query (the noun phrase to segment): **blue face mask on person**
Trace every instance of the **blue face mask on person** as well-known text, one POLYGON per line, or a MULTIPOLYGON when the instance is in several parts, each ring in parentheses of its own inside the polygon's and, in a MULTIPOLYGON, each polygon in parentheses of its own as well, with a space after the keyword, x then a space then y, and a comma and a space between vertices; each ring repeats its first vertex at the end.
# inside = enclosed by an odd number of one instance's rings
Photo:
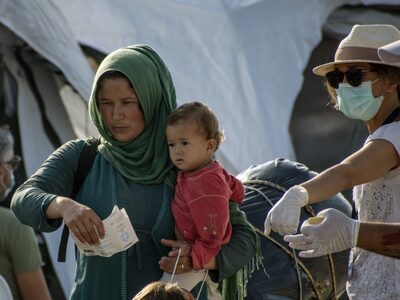
POLYGON ((363 82, 358 87, 354 87, 347 83, 340 83, 338 89, 335 89, 339 106, 339 110, 347 117, 353 119, 358 119, 366 121, 369 120, 375 116, 379 110, 383 99, 383 95, 375 98, 372 93, 372 84, 381 78, 377 78, 374 82, 369 81, 363 82))

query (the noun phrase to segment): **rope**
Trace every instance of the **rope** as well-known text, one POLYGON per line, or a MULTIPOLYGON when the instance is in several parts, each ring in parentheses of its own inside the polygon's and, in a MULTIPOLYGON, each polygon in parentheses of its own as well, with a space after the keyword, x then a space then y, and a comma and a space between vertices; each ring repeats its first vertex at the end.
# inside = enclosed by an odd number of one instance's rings
POLYGON ((181 253, 182 248, 179 248, 178 255, 177 255, 173 270, 172 275, 169 282, 170 284, 173 283, 173 279, 175 275, 179 259, 180 259, 181 253))
MULTIPOLYGON (((300 266, 307 275, 316 294, 318 299, 322 299, 315 282, 311 273, 303 263, 298 259, 294 250, 292 254, 284 245, 270 237, 264 234, 265 233, 253 226, 254 230, 259 234, 266 238, 282 249, 285 253, 295 261, 297 274, 299 283, 300 297, 302 299, 302 288, 300 275, 298 266, 300 266)), ((252 184, 256 184, 265 186, 269 186, 273 188, 282 192, 286 192, 288 190, 286 188, 276 183, 270 181, 264 180, 247 180, 242 182, 246 189, 256 192, 260 195, 272 206, 274 205, 272 202, 261 190, 254 187, 247 186, 245 185, 252 184)), ((332 295, 334 299, 338 299, 337 294, 336 278, 335 273, 333 259, 331 254, 329 254, 328 258, 330 274, 332 279, 332 295)), ((304 206, 306 212, 312 216, 316 216, 313 207, 309 205, 304 206)))
POLYGON ((207 268, 201 284, 198 294, 196 298, 196 300, 199 300, 199 298, 201 294, 201 292, 206 281, 208 274, 208 270, 207 268))
POLYGON ((285 192, 288 190, 284 187, 280 185, 270 181, 262 180, 247 180, 242 182, 244 185, 249 184, 258 184, 263 185, 270 186, 280 191, 285 192))
MULTIPOLYGON (((275 244, 276 245, 282 249, 286 254, 294 260, 296 261, 296 255, 295 255, 291 252, 283 245, 277 241, 270 237, 266 235, 259 229, 253 226, 253 227, 256 232, 275 244)), ((315 282, 311 273, 305 265, 299 260, 297 260, 297 264, 301 267, 306 274, 308 276, 312 286, 316 294, 318 299, 322 299, 322 298, 318 290, 315 282)))
POLYGON ((332 293, 332 299, 338 299, 337 290, 336 279, 334 265, 333 258, 331 254, 329 254, 328 257, 329 264, 331 273, 332 283, 333 290, 332 293))
MULTIPOLYGON (((293 248, 292 253, 293 251, 293 255, 292 257, 294 260, 296 268, 295 267, 299 286, 299 300, 302 300, 303 291, 302 282, 298 265, 299 265, 297 257, 293 248)), ((273 204, 270 200, 263 192, 256 188, 246 186, 246 188, 250 188, 249 189, 257 192, 262 196, 269 202, 272 207, 273 205, 273 204)), ((269 185, 273 185, 274 188, 277 188, 284 189, 284 188, 278 185, 268 181, 269 185)), ((255 181, 251 182, 254 183, 254 182, 255 181)))

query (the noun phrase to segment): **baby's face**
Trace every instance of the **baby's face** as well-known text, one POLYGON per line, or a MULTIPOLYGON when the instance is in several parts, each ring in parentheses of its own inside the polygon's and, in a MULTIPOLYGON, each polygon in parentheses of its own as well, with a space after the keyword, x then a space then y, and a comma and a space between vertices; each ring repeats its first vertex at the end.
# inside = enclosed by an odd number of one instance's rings
POLYGON ((214 144, 212 139, 208 140, 200 132, 195 124, 188 122, 181 122, 175 125, 168 125, 166 131, 170 157, 174 165, 181 170, 191 172, 196 171, 205 165, 211 158, 215 150, 214 144))

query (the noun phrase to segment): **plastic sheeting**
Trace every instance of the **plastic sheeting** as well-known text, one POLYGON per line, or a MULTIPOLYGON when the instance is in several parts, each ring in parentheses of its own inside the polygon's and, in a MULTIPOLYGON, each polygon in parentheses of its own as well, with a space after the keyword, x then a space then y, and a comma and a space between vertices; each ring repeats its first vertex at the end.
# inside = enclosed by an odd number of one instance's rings
MULTIPOLYGON (((10 95, 4 98, 9 102, 13 101, 18 110, 16 115, 19 131, 16 138, 21 141, 20 150, 24 160, 24 166, 27 177, 32 175, 40 165, 59 145, 55 141, 62 143, 76 137, 70 117, 67 112, 60 96, 56 73, 60 71, 74 89, 84 98, 89 96, 93 72, 79 47, 78 43, 60 11, 49 1, 32 0, 28 1, 20 0, 0 1, 0 56, 4 67, 16 83, 16 98, 11 100, 15 95, 10 95)), ((69 256, 71 264, 62 264, 56 263, 59 232, 44 234, 49 254, 65 295, 69 294, 71 289, 75 271, 73 246, 70 247, 69 256)))
POLYGON ((2 0, 0 3, 0 22, 26 42, 41 55, 60 69, 69 81, 86 100, 89 96, 93 74, 79 47, 77 41, 63 15, 51 1, 31 0, 30 1, 18 0, 8 1, 2 0))
POLYGON ((311 52, 321 39, 321 27, 332 10, 346 2, 337 0, 333 1, 288 0, 280 1, 126 1, 88 0, 83 2, 76 0, 58 0, 54 2, 65 15, 75 35, 81 43, 106 53, 123 46, 136 43, 145 43, 151 45, 161 56, 169 67, 177 89, 178 104, 195 99, 208 103, 218 116, 222 127, 225 131, 226 139, 220 148, 224 159, 223 163, 233 172, 238 172, 255 163, 259 163, 279 157, 294 157, 288 129, 292 106, 302 85, 302 73, 311 52))
POLYGON ((177 89, 178 103, 183 103, 194 99, 206 102, 215 111, 227 137, 220 149, 220 159, 231 172, 239 172, 251 164, 259 163, 279 157, 295 158, 288 131, 293 105, 302 85, 304 69, 312 51, 321 39, 321 29, 330 13, 336 8, 345 4, 383 4, 392 1, 376 0, 313 0, 292 0, 274 1, 248 0, 244 1, 234 0, 215 1, 211 0, 174 0, 170 1, 156 0, 149 1, 69 0, 58 0, 54 2, 64 14, 79 42, 107 54, 117 48, 136 43, 146 43, 153 47, 162 57, 170 69, 177 89))
MULTIPOLYGON (((261 236, 261 246, 263 257, 263 268, 254 271, 248 283, 248 300, 269 299, 334 299, 345 291, 345 285, 347 278, 347 269, 349 250, 334 254, 330 257, 326 256, 310 259, 298 257, 298 251, 293 251, 278 233, 272 232, 268 238, 261 236)), ((313 178, 317 174, 299 163, 283 159, 277 159, 260 165, 253 165, 237 176, 244 182, 246 194, 245 199, 240 207, 245 212, 248 219, 254 226, 262 231, 264 227, 265 215, 281 197, 286 190, 295 185, 313 178)), ((324 201, 302 208, 300 219, 301 223, 312 215, 312 213, 316 214, 322 210, 331 207, 338 209, 347 215, 351 217, 351 206, 341 194, 337 194, 324 201)))
MULTIPOLYGON (((293 104, 301 88, 303 79, 302 74, 311 52, 321 39, 321 29, 331 11, 344 4, 373 4, 392 3, 392 1, 298 0, 267 1, 247 0, 216 1, 212 0, 130 1, 88 0, 84 1, 72 0, 16 0, 10 1, 0 0, 0 22, 49 62, 60 70, 76 92, 74 97, 88 99, 92 81, 93 73, 78 46, 78 42, 103 52, 107 53, 119 47, 137 43, 147 43, 160 53, 169 67, 175 82, 179 104, 194 99, 208 103, 218 116, 228 138, 221 147, 220 155, 224 158, 224 164, 234 173, 253 165, 279 157, 294 158, 293 149, 288 130, 293 104)), ((24 104, 19 110, 20 117, 25 161, 29 161, 27 172, 28 177, 55 147, 45 134, 38 108, 17 64, 11 58, 8 67, 15 70, 13 74, 18 81, 19 101, 24 104)), ((70 136, 71 124, 75 124, 77 119, 83 117, 72 108, 67 108, 69 120, 58 107, 46 101, 45 112, 52 126, 62 142, 70 136), (54 118, 55 112, 63 114, 60 119, 54 118)), ((65 291, 69 293, 74 275, 74 259, 68 264, 56 267, 65 291)), ((46 97, 56 94, 46 92, 45 76, 39 82, 46 97)), ((58 241, 48 239, 51 252, 57 251, 58 241)), ((8 51, 14 46, 5 44, 2 38, 0 45, 8 51)), ((75 91, 68 90, 63 95, 72 95, 75 91)), ((60 101, 59 97, 54 97, 52 101, 60 101)), ((69 101, 63 98, 64 104, 69 101)))

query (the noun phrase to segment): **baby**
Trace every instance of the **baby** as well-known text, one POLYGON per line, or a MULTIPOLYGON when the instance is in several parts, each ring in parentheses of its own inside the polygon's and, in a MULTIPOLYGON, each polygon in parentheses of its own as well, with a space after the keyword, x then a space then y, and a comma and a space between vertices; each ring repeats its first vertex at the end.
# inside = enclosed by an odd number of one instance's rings
MULTIPOLYGON (((207 268, 212 266, 213 260, 222 246, 230 240, 232 228, 229 219, 229 201, 241 203, 244 197, 244 189, 242 183, 235 177, 227 173, 220 163, 214 160, 213 156, 223 139, 223 134, 218 127, 218 120, 212 111, 204 104, 197 102, 193 102, 184 104, 171 113, 168 119, 166 131, 170 157, 174 165, 180 169, 177 181, 174 198, 172 202, 172 212, 175 222, 177 238, 187 242, 192 247, 182 248, 183 255, 191 255, 193 268, 192 272, 175 275, 174 279, 180 286, 190 290, 201 281, 206 280, 208 289, 208 299, 222 299, 217 289, 218 285, 211 280, 207 274, 207 268)), ((162 280, 168 280, 170 274, 165 273, 162 280)))

